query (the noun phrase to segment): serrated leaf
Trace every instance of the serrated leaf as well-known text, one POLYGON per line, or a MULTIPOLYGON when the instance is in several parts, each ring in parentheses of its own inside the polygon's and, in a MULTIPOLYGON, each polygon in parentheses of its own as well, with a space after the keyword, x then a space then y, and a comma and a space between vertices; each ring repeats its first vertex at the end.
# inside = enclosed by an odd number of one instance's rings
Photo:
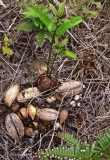
POLYGON ((50 3, 49 5, 51 9, 55 16, 57 15, 57 11, 54 5, 50 3))
POLYGON ((55 30, 55 28, 56 26, 54 21, 52 20, 45 14, 41 11, 37 9, 34 7, 27 7, 27 11, 23 12, 24 15, 26 15, 26 17, 31 18, 31 17, 38 18, 44 23, 46 27, 50 32, 55 30))
POLYGON ((64 0, 64 2, 60 3, 57 14, 58 17, 61 18, 65 9, 65 5, 66 1, 64 0))
POLYGON ((36 30, 36 28, 34 24, 27 22, 23 22, 18 25, 16 27, 17 30, 24 30, 29 32, 33 30, 36 30))
POLYGON ((41 23, 43 22, 38 18, 32 18, 33 21, 35 26, 40 29, 45 28, 46 28, 44 24, 45 23, 41 23))
POLYGON ((66 50, 63 50, 58 53, 58 54, 62 56, 67 56, 72 58, 75 59, 77 58, 76 54, 70 51, 66 50))
POLYGON ((13 54, 12 48, 11 50, 9 47, 5 46, 2 47, 3 54, 8 54, 9 56, 13 54))
POLYGON ((56 34, 58 37, 62 35, 69 29, 77 25, 83 21, 81 17, 79 15, 78 17, 72 18, 67 22, 62 23, 57 29, 56 32, 56 34))
POLYGON ((46 39, 47 39, 51 42, 52 39, 48 33, 49 32, 42 31, 40 32, 36 34, 38 35, 35 36, 38 41, 37 43, 39 47, 40 45, 40 48, 45 40, 46 39))
POLYGON ((52 42, 52 38, 48 33, 48 31, 45 35, 45 38, 51 42, 52 42))
POLYGON ((68 39, 64 39, 63 41, 59 43, 58 47, 61 48, 65 46, 68 42, 68 39))
POLYGON ((38 46, 42 46, 43 43, 45 39, 45 32, 39 32, 36 36, 36 37, 38 41, 37 45, 38 43, 38 46))

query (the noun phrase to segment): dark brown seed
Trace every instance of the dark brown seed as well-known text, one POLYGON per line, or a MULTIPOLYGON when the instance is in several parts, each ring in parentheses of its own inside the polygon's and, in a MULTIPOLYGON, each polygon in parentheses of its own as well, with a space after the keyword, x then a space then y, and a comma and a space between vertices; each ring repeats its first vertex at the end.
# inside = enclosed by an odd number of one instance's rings
POLYGON ((56 79, 52 77, 43 76, 39 78, 38 82, 38 86, 40 90, 45 91, 52 88, 53 87, 57 84, 57 80, 56 79))

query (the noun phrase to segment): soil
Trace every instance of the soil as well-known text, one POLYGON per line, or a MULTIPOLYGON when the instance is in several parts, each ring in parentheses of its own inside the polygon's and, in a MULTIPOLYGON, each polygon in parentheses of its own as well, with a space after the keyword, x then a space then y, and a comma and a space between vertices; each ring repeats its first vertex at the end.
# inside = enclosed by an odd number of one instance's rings
MULTIPOLYGON (((53 130, 54 122, 45 123, 40 120, 36 118, 34 121, 38 121, 40 127, 37 135, 33 134, 30 138, 25 136, 21 139, 21 138, 16 142, 14 142, 8 133, 5 127, 5 118, 8 114, 13 112, 12 107, 7 107, 4 103, 3 96, 5 92, 9 86, 16 83, 20 85, 20 91, 21 91, 30 87, 37 86, 37 81, 39 77, 43 72, 36 64, 39 64, 39 67, 47 65, 48 50, 49 46, 49 41, 44 42, 43 47, 38 47, 35 37, 35 33, 22 31, 18 32, 15 28, 16 25, 21 22, 22 19, 20 13, 22 9, 15 3, 20 1, 18 0, 14 1, 4 0, 6 7, 0 6, 0 77, 0 160, 8 160, 33 159, 37 160, 41 158, 31 156, 41 149, 45 149, 49 146, 52 148, 56 147, 61 144, 61 140, 57 136, 58 132, 65 133, 69 133, 73 134, 75 138, 80 138, 83 142, 86 141, 90 144, 97 139, 97 137, 99 134, 107 129, 110 129, 110 4, 102 0, 102 8, 97 10, 98 14, 97 17, 93 17, 92 19, 84 19, 84 22, 76 27, 70 30, 72 36, 67 33, 64 35, 70 40, 66 48, 76 53, 78 58, 76 60, 70 59, 72 58, 58 56, 56 59, 52 75, 59 81, 58 85, 62 82, 73 80, 81 81, 85 87, 80 96, 82 97, 77 101, 81 104, 79 106, 73 107, 69 104, 75 97, 68 98, 61 101, 57 101, 50 103, 47 102, 46 99, 54 95, 55 89, 53 89, 48 92, 44 92, 39 98, 35 98, 32 102, 33 105, 42 108, 50 108, 58 110, 67 109, 69 114, 67 119, 62 126, 62 130, 54 131, 53 130), (3 55, 2 48, 4 42, 4 32, 8 35, 9 39, 13 42, 11 48, 13 51, 13 56, 3 55), (52 140, 53 131, 54 133, 54 136, 52 140), (42 62, 42 65, 39 63, 42 62)), ((24 120, 22 120, 25 127, 30 127, 34 128, 31 118, 24 120)), ((27 104, 20 103, 20 107, 26 106, 27 104)))

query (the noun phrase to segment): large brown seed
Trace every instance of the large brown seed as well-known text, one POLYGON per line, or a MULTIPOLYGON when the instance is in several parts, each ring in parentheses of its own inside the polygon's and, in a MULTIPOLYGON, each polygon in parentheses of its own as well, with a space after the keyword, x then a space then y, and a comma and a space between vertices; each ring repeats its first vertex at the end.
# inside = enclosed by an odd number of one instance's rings
POLYGON ((39 109, 37 112, 37 116, 42 120, 48 121, 52 121, 56 120, 58 113, 58 111, 53 109, 47 108, 42 108, 44 109, 39 109))
POLYGON ((60 98, 62 99, 64 97, 69 97, 74 96, 82 92, 83 86, 83 84, 79 81, 70 80, 70 81, 62 83, 55 92, 55 94, 58 96, 56 97, 58 100, 60 100, 60 98), (61 97, 59 98, 57 98, 57 97, 61 97))
POLYGON ((6 91, 4 94, 4 103, 8 106, 10 107, 14 101, 17 96, 19 92, 19 88, 20 88, 18 84, 14 84, 16 85, 11 85, 6 91))
POLYGON ((52 77, 45 76, 41 76, 38 80, 38 86, 40 90, 44 91, 48 90, 57 85, 57 81, 54 77, 50 76, 52 77))
POLYGON ((37 98, 39 96, 40 92, 38 88, 36 87, 31 87, 33 88, 29 88, 22 91, 18 94, 17 98, 18 102, 24 102, 28 101, 36 96, 37 98))
POLYGON ((23 137, 24 135, 24 127, 22 122, 18 116, 14 113, 10 113, 12 114, 9 114, 6 116, 5 123, 6 128, 10 136, 15 140, 16 140, 20 137, 23 137))

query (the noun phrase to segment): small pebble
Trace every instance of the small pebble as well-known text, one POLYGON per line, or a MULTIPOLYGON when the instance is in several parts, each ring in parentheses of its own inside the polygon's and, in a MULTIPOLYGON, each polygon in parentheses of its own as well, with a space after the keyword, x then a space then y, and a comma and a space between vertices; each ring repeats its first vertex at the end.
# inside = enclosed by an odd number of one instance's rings
POLYGON ((80 107, 81 105, 81 103, 79 102, 77 102, 77 107, 80 107))
POLYGON ((75 101, 79 100, 80 98, 79 94, 78 96, 77 94, 74 98, 75 101))
POLYGON ((56 101, 56 97, 54 96, 50 97, 49 99, 49 97, 45 100, 49 103, 53 103, 52 102, 56 101))
POLYGON ((74 100, 70 102, 70 106, 72 107, 76 107, 76 102, 74 100))
POLYGON ((86 88, 84 84, 83 87, 84 88, 86 88))

